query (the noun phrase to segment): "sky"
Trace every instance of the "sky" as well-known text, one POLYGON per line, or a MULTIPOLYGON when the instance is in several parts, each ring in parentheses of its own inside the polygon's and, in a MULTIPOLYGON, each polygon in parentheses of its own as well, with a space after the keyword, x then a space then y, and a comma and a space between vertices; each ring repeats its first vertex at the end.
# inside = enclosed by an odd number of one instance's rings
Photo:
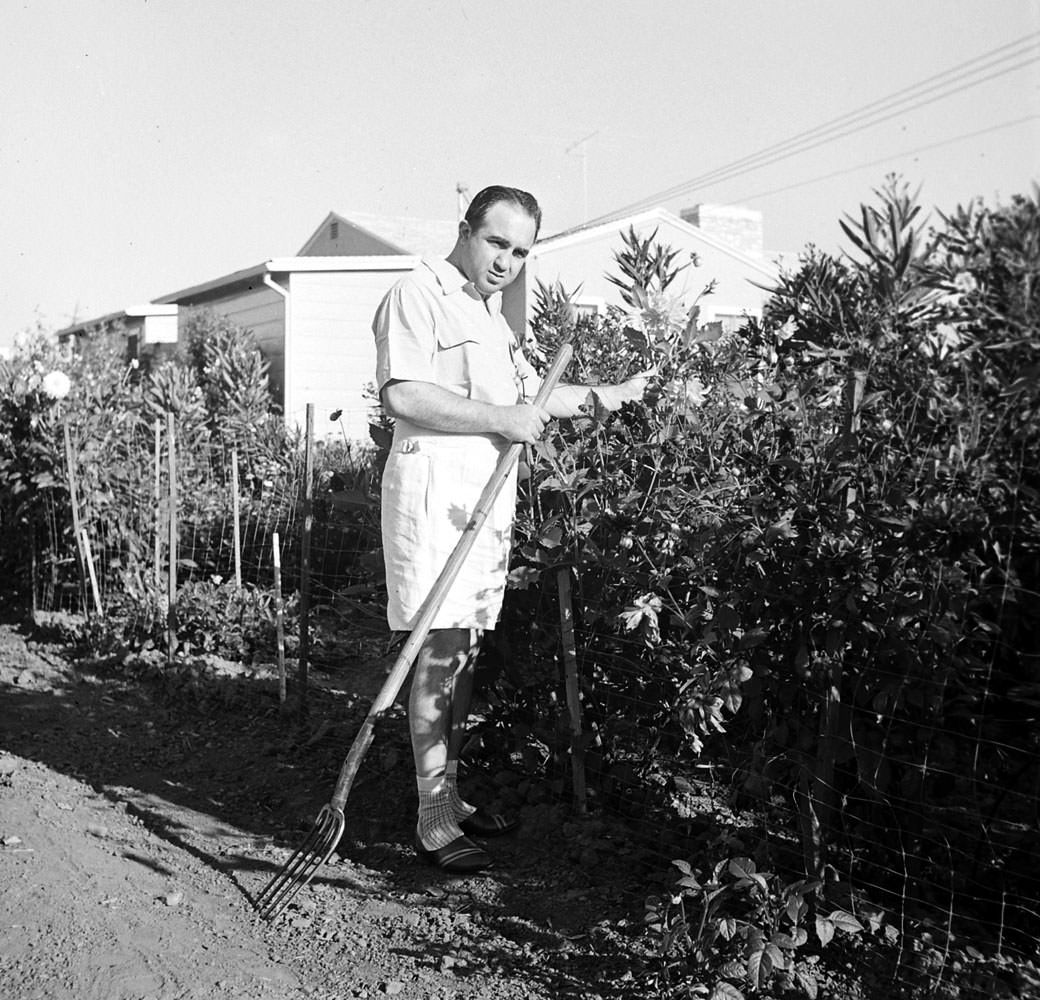
POLYGON ((299 250, 329 211, 455 219, 458 183, 472 192, 499 182, 533 191, 544 208, 543 236, 633 206, 678 210, 706 201, 744 205, 763 212, 766 248, 792 253, 811 243, 831 251, 841 246, 840 218, 866 201, 893 171, 918 188, 923 205, 946 211, 976 196, 996 205, 1040 181, 1040 0, 641 0, 527 0, 509 5, 468 0, 248 0, 4 0, 0 65, 0 349, 36 324, 52 331, 299 250))

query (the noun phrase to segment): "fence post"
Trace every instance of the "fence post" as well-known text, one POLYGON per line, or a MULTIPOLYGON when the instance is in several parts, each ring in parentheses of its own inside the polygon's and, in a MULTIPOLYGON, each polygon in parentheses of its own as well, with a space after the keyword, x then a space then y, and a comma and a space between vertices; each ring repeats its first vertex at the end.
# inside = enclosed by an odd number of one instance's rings
MULTIPOLYGON (((814 846, 817 865, 823 865, 825 849, 837 815, 837 797, 834 782, 834 762, 837 750, 844 673, 843 654, 839 653, 834 655, 830 668, 821 711, 819 740, 812 803, 820 836, 814 846)), ((847 378, 844 390, 846 408, 843 433, 847 440, 846 453, 854 456, 858 451, 858 433, 866 373, 855 369, 847 378)), ((848 523, 855 519, 855 511, 851 508, 856 499, 856 487, 850 482, 844 489, 842 508, 848 523)))
POLYGON ((573 624, 573 604, 570 578, 571 568, 567 566, 557 569, 557 585, 561 631, 561 642, 564 665, 566 694, 571 726, 571 758, 574 799, 577 814, 583 816, 587 813, 586 785, 584 763, 584 745, 582 729, 582 718, 578 677, 575 636, 573 624))
POLYGON ((239 506, 239 477, 237 448, 232 450, 232 499, 234 566, 236 588, 241 589, 242 584, 241 561, 240 515, 239 506))
POLYGON ((314 405, 308 402, 306 409, 305 461, 302 520, 301 527, 300 602, 300 627, 298 675, 299 685, 299 708, 301 716, 307 716, 307 704, 308 664, 310 640, 310 584, 311 538, 312 533, 314 405))
POLYGON ((173 411, 167 413, 167 432, 169 495, 168 581, 167 596, 167 663, 172 665, 177 645, 177 629, 176 614, 178 543, 177 514, 176 443, 173 411))
POLYGON ((30 574, 31 596, 31 620, 35 623, 39 622, 38 583, 38 566, 37 543, 35 523, 32 523, 30 529, 30 574))
POLYGON ((281 565, 279 532, 275 531, 272 538, 273 552, 273 562, 275 619, 279 692, 279 705, 284 705, 286 698, 286 681, 284 631, 284 609, 281 578, 281 565))
POLYGON ((66 466, 78 570, 79 570, 80 596, 81 606, 89 617, 89 605, 87 595, 87 589, 86 566, 81 537, 81 526, 78 505, 78 492, 71 440, 68 424, 63 422, 63 432, 66 466))
POLYGON ((93 557, 87 530, 83 527, 82 532, 82 545, 89 576, 90 584, 96 613, 100 618, 103 614, 103 611, 96 574, 93 562, 93 557))
POLYGON ((161 592, 162 570, 161 564, 162 542, 161 479, 161 420, 157 417, 154 422, 154 460, 153 499, 155 511, 154 548, 154 586, 157 602, 161 592))

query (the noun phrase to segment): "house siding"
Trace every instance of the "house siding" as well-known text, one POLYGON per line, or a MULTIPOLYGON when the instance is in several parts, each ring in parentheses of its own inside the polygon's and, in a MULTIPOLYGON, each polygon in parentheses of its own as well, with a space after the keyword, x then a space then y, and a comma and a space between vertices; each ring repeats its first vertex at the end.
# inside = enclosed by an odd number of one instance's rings
POLYGON ((288 423, 303 427, 308 402, 315 406, 315 437, 345 434, 351 440, 367 442, 373 402, 365 397, 366 386, 375 382, 375 347, 371 326, 374 313, 386 292, 409 268, 397 270, 321 272, 297 272, 292 274, 289 285, 291 306, 289 351, 291 355, 290 376, 287 388, 286 416, 288 423), (342 410, 341 422, 332 423, 329 418, 334 410, 342 410))
MULTIPOLYGON (((702 316, 706 322, 713 318, 716 303, 728 313, 736 306, 758 315, 768 294, 753 285, 752 281, 768 283, 767 276, 738 258, 712 247, 686 232, 665 222, 636 226, 637 233, 644 239, 657 229, 655 241, 679 251, 674 263, 678 266, 689 263, 691 253, 696 253, 700 266, 685 268, 670 288, 670 292, 682 296, 689 304, 713 280, 715 284, 714 292, 700 300, 702 316)), ((528 302, 533 304, 533 292, 539 279, 548 285, 560 279, 569 292, 581 285, 581 297, 600 297, 611 303, 622 304, 619 290, 607 280, 606 273, 617 273, 612 254, 623 247, 620 231, 585 242, 558 248, 547 247, 544 252, 536 253, 528 265, 528 302)))
MULTIPOLYGON (((678 251, 675 261, 677 267, 691 262, 691 254, 697 254, 699 265, 684 268, 669 290, 690 305, 711 281, 716 282, 713 292, 700 299, 701 323, 713 322, 717 313, 731 327, 733 314, 759 315, 769 294, 755 284, 770 285, 769 268, 703 240, 685 226, 676 225, 660 217, 633 224, 637 234, 645 239, 656 231, 654 241, 678 251)), ((617 306, 623 305, 620 290, 607 280, 607 274, 618 274, 613 254, 623 248, 622 227, 627 233, 628 223, 623 220, 617 230, 600 233, 554 246, 550 240, 542 247, 536 245, 528 260, 522 280, 506 289, 502 310, 513 328, 519 330, 524 320, 529 321, 534 307, 539 280, 548 286, 558 281, 572 294, 580 285, 579 299, 604 301, 617 306)))

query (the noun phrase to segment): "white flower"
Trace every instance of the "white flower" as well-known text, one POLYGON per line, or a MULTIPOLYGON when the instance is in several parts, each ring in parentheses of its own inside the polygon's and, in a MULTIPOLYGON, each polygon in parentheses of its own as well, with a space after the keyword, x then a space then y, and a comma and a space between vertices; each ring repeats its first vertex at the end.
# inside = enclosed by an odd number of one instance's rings
POLYGON ((975 291, 978 287, 977 281, 970 272, 962 271, 957 274, 954 279, 954 285, 957 290, 963 293, 969 293, 975 291))
POLYGON ((42 388, 44 393, 48 396, 57 400, 65 398, 68 394, 71 388, 71 382, 68 376, 63 372, 59 370, 55 370, 48 373, 42 380, 42 388))
POLYGON ((962 344, 964 339, 954 325, 944 323, 937 325, 934 331, 927 335, 919 347, 920 352, 926 356, 933 355, 940 360, 944 359, 953 351, 959 348, 962 344))

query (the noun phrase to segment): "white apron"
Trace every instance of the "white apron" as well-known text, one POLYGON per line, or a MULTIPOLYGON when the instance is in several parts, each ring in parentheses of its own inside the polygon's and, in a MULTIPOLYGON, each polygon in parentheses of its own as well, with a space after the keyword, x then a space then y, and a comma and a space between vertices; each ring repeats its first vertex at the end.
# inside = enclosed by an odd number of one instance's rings
MULTIPOLYGON (((475 510, 476 503, 507 443, 496 444, 490 437, 419 435, 396 437, 383 475, 382 526, 388 597, 388 624, 393 630, 411 630, 428 595, 475 510)), ((493 629, 498 621, 503 599, 511 544, 516 497, 516 467, 497 498, 431 627, 493 629)))
MULTIPOLYGON (((509 443, 496 435, 466 435, 430 431, 399 419, 383 476, 381 522, 388 597, 387 621, 392 630, 411 630, 430 591, 473 514, 478 499, 509 443)), ((398 323, 384 339, 377 335, 377 348, 390 355, 384 340, 391 339, 398 367, 387 372, 390 377, 413 378, 412 371, 460 396, 498 405, 513 405, 537 390, 537 375, 515 347, 514 337, 500 311, 500 295, 485 304, 468 285, 442 297, 439 289, 433 299, 444 315, 435 324, 435 347, 431 339, 432 356, 418 366, 406 355, 416 326, 398 323)), ((501 610, 508 567, 516 499, 516 470, 515 465, 431 627, 494 629, 501 610)), ((447 282, 463 283, 449 264, 434 265, 447 282)))

